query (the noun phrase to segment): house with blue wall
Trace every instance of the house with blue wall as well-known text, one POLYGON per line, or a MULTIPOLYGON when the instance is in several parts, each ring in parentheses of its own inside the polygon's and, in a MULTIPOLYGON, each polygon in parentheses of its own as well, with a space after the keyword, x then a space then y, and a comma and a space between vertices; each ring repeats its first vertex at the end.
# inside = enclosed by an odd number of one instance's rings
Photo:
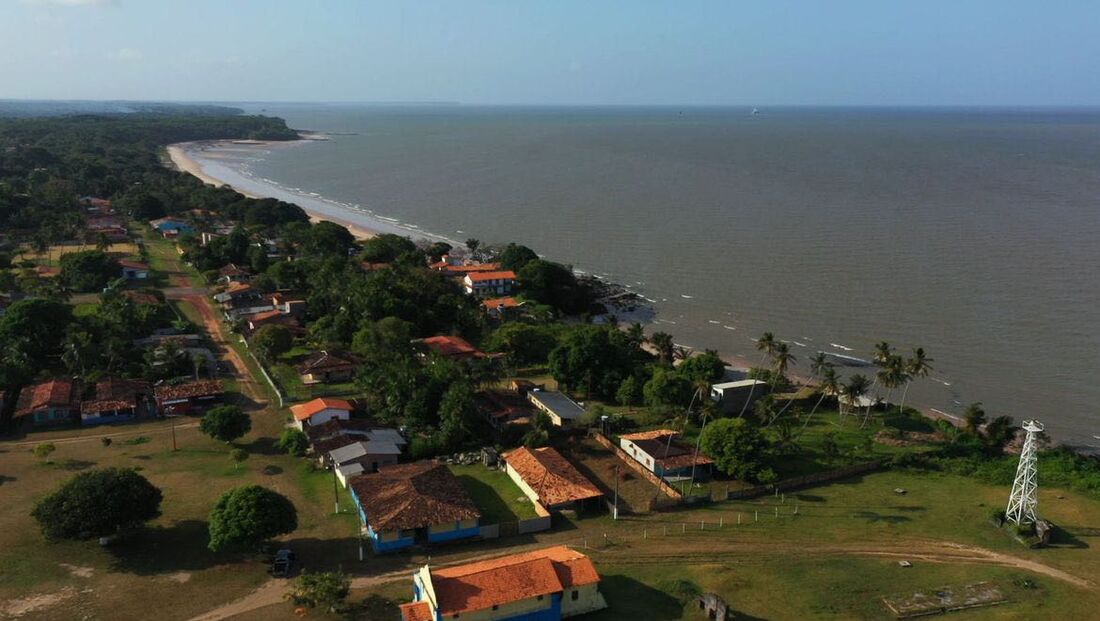
POLYGON ((82 402, 80 408, 80 423, 85 426, 125 422, 147 415, 153 410, 152 401, 153 392, 149 383, 141 380, 134 380, 109 378, 96 383, 93 397, 82 402))
POLYGON ((181 235, 195 233, 194 227, 187 221, 175 218, 168 217, 150 221, 150 225, 164 237, 169 238, 176 237, 181 235))
POLYGON ((438 543, 475 537, 480 534, 479 521, 481 514, 453 473, 443 464, 433 460, 385 466, 375 473, 360 475, 351 479, 349 488, 361 520, 363 534, 369 538, 375 553, 387 553, 407 548, 417 543, 438 543))
POLYGON ((402 621, 441 621, 445 619, 469 619, 479 621, 555 621, 605 608, 607 604, 599 590, 600 577, 591 560, 585 555, 565 546, 556 546, 457 566, 435 569, 425 565, 413 577, 413 601, 400 606, 402 621))
POLYGON ((28 421, 34 428, 65 426, 75 423, 80 401, 80 385, 70 379, 54 379, 23 387, 20 391, 13 418, 17 425, 28 421))

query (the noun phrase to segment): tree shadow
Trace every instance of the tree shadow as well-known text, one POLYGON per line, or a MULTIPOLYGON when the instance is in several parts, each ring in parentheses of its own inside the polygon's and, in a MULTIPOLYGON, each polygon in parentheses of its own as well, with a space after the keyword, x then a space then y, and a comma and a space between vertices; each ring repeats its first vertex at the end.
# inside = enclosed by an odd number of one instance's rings
POLYGON ((71 459, 67 459, 56 463, 56 467, 63 470, 70 471, 82 471, 92 467, 97 463, 91 461, 71 459))
POLYGON ((211 552, 207 546, 209 539, 207 522, 200 520, 183 520, 174 522, 171 526, 150 526, 119 539, 108 548, 115 555, 112 570, 140 575, 154 575, 182 571, 194 571, 206 569, 239 559, 230 554, 211 552))
POLYGON ((5 475, 0 475, 0 485, 3 485, 4 483, 16 481, 17 479, 16 477, 5 475))
POLYGON ((884 522, 890 524, 898 524, 912 521, 911 517, 899 515, 886 515, 871 511, 859 511, 852 514, 854 518, 865 519, 870 523, 884 522))
POLYGON ((249 444, 243 446, 251 453, 261 455, 281 455, 286 452, 276 447, 277 438, 268 437, 259 437, 249 444))
POLYGON ((799 493, 795 495, 795 498, 800 501, 807 502, 824 502, 825 498, 819 495, 799 493))
POLYGON ((927 511, 927 508, 922 506, 908 505, 898 505, 891 507, 895 510, 905 512, 923 512, 927 511))
POLYGON ((683 618, 684 604, 676 598, 670 595, 630 577, 619 575, 604 575, 600 581, 599 589, 608 603, 608 608, 598 612, 590 613, 584 617, 588 621, 606 621, 622 619, 645 619, 651 621, 671 621, 683 618))
POLYGON ((269 464, 264 467, 261 471, 263 475, 272 476, 281 474, 285 471, 280 466, 269 464))

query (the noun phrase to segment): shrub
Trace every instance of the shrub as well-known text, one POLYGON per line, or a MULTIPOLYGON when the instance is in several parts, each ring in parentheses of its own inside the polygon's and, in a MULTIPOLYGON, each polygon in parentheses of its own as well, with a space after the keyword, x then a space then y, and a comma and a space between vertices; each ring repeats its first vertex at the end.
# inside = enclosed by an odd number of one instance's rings
POLYGON ((123 528, 136 527, 158 516, 162 495, 161 491, 132 469, 108 468, 83 473, 70 480, 57 491, 38 503, 32 513, 48 540, 73 539, 85 539, 115 534, 123 528))
POLYGON ((303 456, 306 452, 309 446, 309 441, 307 435, 298 429, 286 428, 281 432, 280 437, 276 444, 277 448, 282 450, 293 456, 303 456))

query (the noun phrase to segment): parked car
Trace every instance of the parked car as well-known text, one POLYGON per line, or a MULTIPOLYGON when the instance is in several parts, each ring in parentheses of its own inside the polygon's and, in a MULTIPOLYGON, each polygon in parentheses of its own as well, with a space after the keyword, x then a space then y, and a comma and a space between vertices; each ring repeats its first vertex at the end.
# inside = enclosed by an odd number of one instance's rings
POLYGON ((296 558, 296 556, 292 550, 288 549, 281 549, 276 552, 272 561, 271 570, 271 574, 276 577, 286 577, 291 575, 296 558))

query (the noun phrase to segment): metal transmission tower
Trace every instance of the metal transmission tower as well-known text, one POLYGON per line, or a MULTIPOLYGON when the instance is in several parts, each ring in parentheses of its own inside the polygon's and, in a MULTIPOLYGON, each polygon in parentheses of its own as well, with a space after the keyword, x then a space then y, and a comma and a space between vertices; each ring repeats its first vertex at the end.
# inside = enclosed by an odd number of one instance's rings
POLYGON ((1038 503, 1037 494, 1037 469, 1036 465, 1037 455, 1038 434, 1042 432, 1044 428, 1038 421, 1030 420, 1024 422, 1023 428, 1027 433, 1020 457, 1016 475, 1006 512, 1006 520, 1016 524, 1037 522, 1036 508, 1038 503))

